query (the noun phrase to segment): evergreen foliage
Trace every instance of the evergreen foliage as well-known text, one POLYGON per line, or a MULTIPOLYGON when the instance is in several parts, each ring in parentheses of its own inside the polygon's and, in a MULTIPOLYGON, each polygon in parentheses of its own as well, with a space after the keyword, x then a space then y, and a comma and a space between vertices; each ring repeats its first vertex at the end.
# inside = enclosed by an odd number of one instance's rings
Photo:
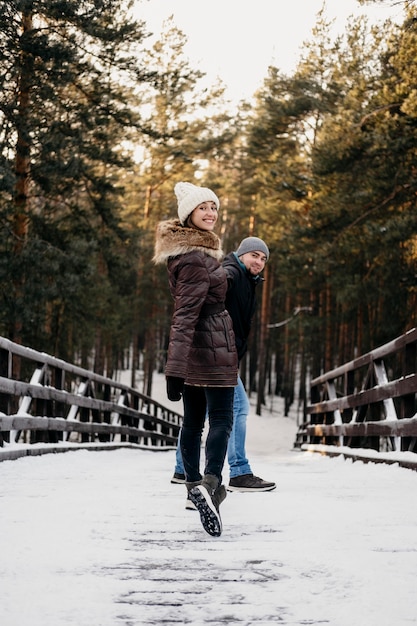
POLYGON ((119 0, 74 1, 66 2, 25 0, 2 3, 0 11, 0 29, 1 69, 0 75, 1 215, 1 254, 0 279, 3 300, 0 317, 0 331, 15 340, 71 358, 76 353, 91 351, 99 327, 108 323, 112 311, 123 292, 117 288, 127 281, 125 264, 121 260, 126 243, 125 228, 120 219, 121 188, 119 171, 131 164, 122 144, 133 128, 146 133, 135 108, 128 102, 136 85, 153 82, 157 77, 140 63, 139 51, 145 37, 144 25, 128 19, 123 2, 119 0))
POLYGON ((417 229, 416 128, 417 111, 416 84, 417 33, 414 3, 407 3, 403 24, 372 29, 364 18, 350 21, 345 36, 332 40, 325 10, 319 12, 311 40, 305 43, 297 70, 289 77, 272 65, 252 104, 243 103, 232 117, 221 83, 207 88, 202 72, 192 67, 184 54, 185 37, 170 19, 153 47, 146 46, 146 25, 131 19, 129 4, 119 0, 51 1, 11 1, 0 6, 0 283, 1 287, 0 334, 88 366, 93 353, 95 370, 110 373, 125 366, 126 354, 133 350, 133 385, 137 369, 144 371, 143 392, 151 394, 153 369, 163 371, 172 305, 164 269, 152 264, 156 222, 176 215, 173 185, 183 179, 213 187, 221 201, 219 228, 225 253, 235 249, 242 238, 253 234, 266 240, 271 250, 247 361, 242 364, 242 375, 249 390, 258 393, 258 413, 265 404, 265 391, 284 395, 287 411, 297 395, 301 406, 306 401, 308 379, 398 336, 416 324, 417 229))

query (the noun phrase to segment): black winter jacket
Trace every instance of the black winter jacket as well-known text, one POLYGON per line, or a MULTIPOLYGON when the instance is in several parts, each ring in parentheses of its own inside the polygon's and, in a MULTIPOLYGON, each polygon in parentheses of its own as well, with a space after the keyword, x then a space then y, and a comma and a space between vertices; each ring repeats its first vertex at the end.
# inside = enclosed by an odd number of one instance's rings
POLYGON ((248 338, 250 331, 253 317, 255 313, 257 304, 255 290, 256 286, 264 279, 259 276, 254 276, 250 274, 239 260, 236 254, 233 252, 226 256, 223 262, 223 266, 226 272, 228 284, 228 288, 226 298, 226 307, 232 319, 239 361, 243 358, 247 350, 248 344, 248 338))
POLYGON ((174 300, 174 311, 172 319, 167 360, 165 371, 166 376, 184 377, 186 383, 195 386, 228 387, 237 385, 238 359, 231 317, 225 309, 225 300, 227 288, 226 274, 219 260, 222 256, 219 238, 212 231, 201 231, 181 225, 178 220, 168 220, 159 224, 157 230, 154 261, 158 263, 167 261, 170 290, 174 300))

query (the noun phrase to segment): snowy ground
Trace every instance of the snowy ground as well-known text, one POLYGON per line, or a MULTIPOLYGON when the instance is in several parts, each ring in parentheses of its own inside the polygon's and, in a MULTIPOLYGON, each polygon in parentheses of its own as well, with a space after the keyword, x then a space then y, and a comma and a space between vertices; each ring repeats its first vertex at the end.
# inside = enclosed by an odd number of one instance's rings
POLYGON ((414 606, 417 571, 417 472, 392 466, 355 463, 292 450, 296 427, 294 419, 266 412, 262 417, 251 414, 248 429, 248 453, 255 473, 278 484, 276 491, 260 494, 230 493, 221 508, 224 528, 221 538, 212 538, 203 531, 197 513, 185 510, 185 487, 169 483, 174 465, 174 451, 157 452, 128 450, 102 452, 80 451, 0 463, 0 626, 135 626, 140 624, 247 625, 276 624, 298 626, 318 624, 336 626, 404 626, 417 623, 414 606))

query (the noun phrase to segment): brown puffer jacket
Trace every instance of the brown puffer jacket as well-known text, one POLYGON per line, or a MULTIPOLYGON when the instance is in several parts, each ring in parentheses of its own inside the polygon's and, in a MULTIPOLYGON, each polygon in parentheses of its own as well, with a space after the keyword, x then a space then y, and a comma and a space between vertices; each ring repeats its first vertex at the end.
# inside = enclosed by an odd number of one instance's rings
POLYGON ((166 376, 175 376, 185 379, 186 384, 197 386, 210 386, 214 387, 235 386, 237 381, 238 360, 231 318, 224 307, 227 288, 227 281, 225 272, 219 261, 223 257, 218 236, 210 231, 202 231, 182 226, 178 220, 168 220, 159 224, 157 230, 154 261, 158 263, 167 262, 170 290, 174 300, 174 310, 171 326, 167 361, 165 371, 166 376))

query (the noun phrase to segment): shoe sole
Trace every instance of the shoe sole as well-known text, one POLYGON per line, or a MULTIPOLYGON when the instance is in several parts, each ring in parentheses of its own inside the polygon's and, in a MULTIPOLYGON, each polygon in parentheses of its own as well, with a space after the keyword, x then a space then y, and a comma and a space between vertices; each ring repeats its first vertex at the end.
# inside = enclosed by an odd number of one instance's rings
POLYGON ((172 478, 170 482, 173 484, 184 484, 187 482, 185 481, 187 480, 183 479, 172 478))
POLYGON ((227 486, 227 491, 248 492, 265 492, 274 490, 276 487, 276 485, 272 486, 264 487, 255 487, 251 488, 239 487, 230 486, 231 485, 227 486))
POLYGON ((204 486, 200 485, 195 487, 188 493, 191 500, 195 505, 200 515, 201 522, 204 529, 209 535, 217 537, 221 535, 222 531, 222 524, 220 516, 213 503, 207 490, 204 486))

